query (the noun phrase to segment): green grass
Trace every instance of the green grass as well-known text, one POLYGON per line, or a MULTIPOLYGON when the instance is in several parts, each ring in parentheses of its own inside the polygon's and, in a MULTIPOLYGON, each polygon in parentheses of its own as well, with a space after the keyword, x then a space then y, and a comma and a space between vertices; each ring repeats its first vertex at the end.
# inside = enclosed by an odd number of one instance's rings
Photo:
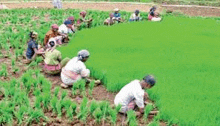
POLYGON ((156 103, 160 111, 160 118, 169 121, 169 124, 176 123, 180 125, 220 125, 220 113, 219 109, 220 97, 220 91, 219 79, 220 71, 219 65, 220 59, 220 54, 219 50, 220 46, 220 24, 219 20, 199 18, 193 18, 166 16, 162 22, 143 22, 117 25, 112 27, 99 27, 87 30, 82 30, 73 38, 68 46, 60 48, 63 56, 74 57, 80 49, 88 49, 92 55, 86 64, 91 71, 91 75, 102 80, 109 91, 118 91, 126 84, 135 79, 141 79, 145 74, 149 73, 155 75, 157 79, 157 84, 153 89, 148 91, 152 99, 156 100, 156 103))

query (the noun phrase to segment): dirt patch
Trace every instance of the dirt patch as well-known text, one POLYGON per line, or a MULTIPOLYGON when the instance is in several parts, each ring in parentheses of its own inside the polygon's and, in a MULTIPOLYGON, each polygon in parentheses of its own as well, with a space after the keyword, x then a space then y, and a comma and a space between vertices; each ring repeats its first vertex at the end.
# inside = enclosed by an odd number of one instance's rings
MULTIPOLYGON (((111 11, 115 8, 118 8, 125 11, 132 12, 136 9, 138 9, 142 12, 148 12, 150 8, 153 4, 147 4, 139 3, 141 4, 135 3, 117 3, 99 2, 70 2, 66 3, 63 3, 63 8, 66 9, 70 8, 73 9, 89 10, 87 9, 96 10, 107 11, 111 11)), ((158 11, 160 12, 164 11, 162 10, 164 9, 172 11, 179 11, 185 14, 192 16, 202 16, 215 17, 220 16, 220 10, 219 8, 193 7, 183 7, 185 6, 179 7, 163 7, 159 5, 158 6, 158 11)), ((19 3, 5 3, 6 6, 10 8, 53 8, 53 4, 50 2, 21 2, 19 3)))

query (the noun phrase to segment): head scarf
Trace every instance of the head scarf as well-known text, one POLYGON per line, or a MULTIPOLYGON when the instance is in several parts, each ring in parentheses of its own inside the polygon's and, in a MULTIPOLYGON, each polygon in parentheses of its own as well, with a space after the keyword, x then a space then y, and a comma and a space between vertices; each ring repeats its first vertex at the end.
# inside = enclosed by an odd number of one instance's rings
POLYGON ((56 24, 54 24, 50 27, 52 27, 52 29, 59 29, 59 26, 56 24))
POLYGON ((135 14, 139 14, 140 11, 137 9, 136 11, 135 9, 135 14))
POLYGON ((156 81, 153 76, 149 75, 145 76, 143 79, 144 81, 152 86, 155 86, 153 85, 157 82, 156 81))
POLYGON ((81 13, 80 11, 80 15, 84 15, 85 16, 86 15, 86 11, 82 11, 81 13))
POLYGON ((72 16, 71 16, 67 19, 73 21, 74 21, 74 17, 72 16))
POLYGON ((109 16, 112 18, 114 17, 114 14, 112 13, 111 12, 109 16))
POLYGON ((89 57, 90 54, 88 50, 82 50, 78 52, 78 58, 79 60, 83 60, 85 58, 89 57))
POLYGON ((65 25, 69 25, 72 26, 72 22, 70 20, 66 20, 64 23, 65 25))
POLYGON ((120 10, 117 8, 114 9, 115 12, 120 10))
POLYGON ((49 47, 49 50, 47 50, 52 52, 56 47, 56 39, 54 38, 50 38, 47 46, 49 47), (54 45, 51 44, 51 42, 54 42, 54 45))

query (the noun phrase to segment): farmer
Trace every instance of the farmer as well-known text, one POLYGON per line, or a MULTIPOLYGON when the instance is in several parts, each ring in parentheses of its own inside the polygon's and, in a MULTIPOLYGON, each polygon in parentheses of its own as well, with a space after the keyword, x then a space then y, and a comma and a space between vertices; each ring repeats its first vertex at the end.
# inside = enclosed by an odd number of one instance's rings
POLYGON ((108 25, 109 26, 114 24, 116 22, 113 20, 114 14, 112 12, 109 16, 109 18, 108 18, 104 21, 104 25, 108 25))
POLYGON ((148 20, 151 21, 161 21, 161 18, 159 17, 159 13, 155 12, 157 8, 155 7, 157 6, 153 6, 150 10, 149 14, 148 15, 148 20))
POLYGON ((88 69, 86 69, 86 67, 84 63, 88 60, 90 53, 86 50, 82 50, 78 52, 78 56, 76 57, 75 57, 68 62, 65 67, 62 68, 61 77, 61 79, 63 83, 61 85, 62 88, 67 88, 72 85, 78 80, 80 80, 80 79, 89 77, 90 73, 90 70, 88 69))
POLYGON ((44 41, 44 45, 46 46, 50 38, 59 36, 62 35, 58 32, 59 28, 57 24, 54 24, 51 26, 51 30, 48 31, 45 36, 44 41))
POLYGON ((46 49, 44 63, 44 69, 45 73, 52 74, 56 74, 60 73, 61 69, 65 64, 65 62, 69 60, 70 59, 66 58, 63 61, 62 59, 61 52, 55 49, 56 47, 56 43, 54 38, 51 38, 48 43, 48 48, 46 49))
POLYGON ((10 9, 8 7, 2 4, 0 6, 0 10, 3 9, 10 9))
POLYGON ((129 110, 134 109, 134 108, 136 104, 139 108, 139 112, 136 113, 139 114, 139 115, 144 112, 144 98, 145 100, 148 96, 148 94, 142 89, 149 89, 153 87, 156 82, 153 76, 149 75, 146 75, 141 81, 137 80, 132 81, 128 84, 124 86, 116 96, 114 100, 114 104, 117 105, 121 104, 121 108, 120 112, 122 113, 126 113, 129 110))
POLYGON ((121 15, 119 12, 119 10, 120 9, 116 8, 114 10, 114 15, 113 19, 117 21, 118 23, 122 22, 121 15))
POLYGON ((77 21, 77 25, 78 29, 81 29, 82 27, 82 25, 86 25, 87 28, 90 28, 91 24, 93 19, 91 18, 88 20, 86 20, 86 11, 82 11, 81 13, 80 11, 80 17, 77 21))
POLYGON ((70 34, 75 32, 75 30, 73 28, 72 22, 69 20, 67 20, 64 22, 65 23, 60 26, 58 31, 60 32, 58 33, 67 34, 65 35, 70 34))
POLYGON ((37 41, 38 33, 36 32, 30 32, 29 37, 30 35, 30 40, 28 42, 28 47, 26 53, 26 57, 27 61, 26 62, 27 64, 34 60, 38 54, 41 55, 39 54, 44 54, 44 52, 41 52, 37 50, 40 48, 40 47, 37 42, 36 39, 37 41))
POLYGON ((62 8, 62 4, 61 0, 53 0, 54 9, 55 8, 61 9, 62 8))
POLYGON ((67 18, 64 22, 67 20, 71 21, 72 27, 73 30, 76 31, 75 24, 75 18, 72 16, 71 16, 67 18))
POLYGON ((140 13, 140 11, 139 10, 135 10, 135 12, 131 15, 129 20, 130 22, 133 21, 137 21, 141 20, 140 13))

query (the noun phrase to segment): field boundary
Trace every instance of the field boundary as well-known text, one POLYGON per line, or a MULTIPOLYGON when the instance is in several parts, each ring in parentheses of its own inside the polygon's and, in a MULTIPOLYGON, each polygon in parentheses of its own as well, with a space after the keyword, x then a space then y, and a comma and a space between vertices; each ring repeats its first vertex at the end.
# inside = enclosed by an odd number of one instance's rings
POLYGON ((220 9, 220 7, 209 6, 205 6, 193 5, 160 5, 163 7, 185 7, 189 8, 193 7, 202 8, 207 8, 216 9, 220 9))

